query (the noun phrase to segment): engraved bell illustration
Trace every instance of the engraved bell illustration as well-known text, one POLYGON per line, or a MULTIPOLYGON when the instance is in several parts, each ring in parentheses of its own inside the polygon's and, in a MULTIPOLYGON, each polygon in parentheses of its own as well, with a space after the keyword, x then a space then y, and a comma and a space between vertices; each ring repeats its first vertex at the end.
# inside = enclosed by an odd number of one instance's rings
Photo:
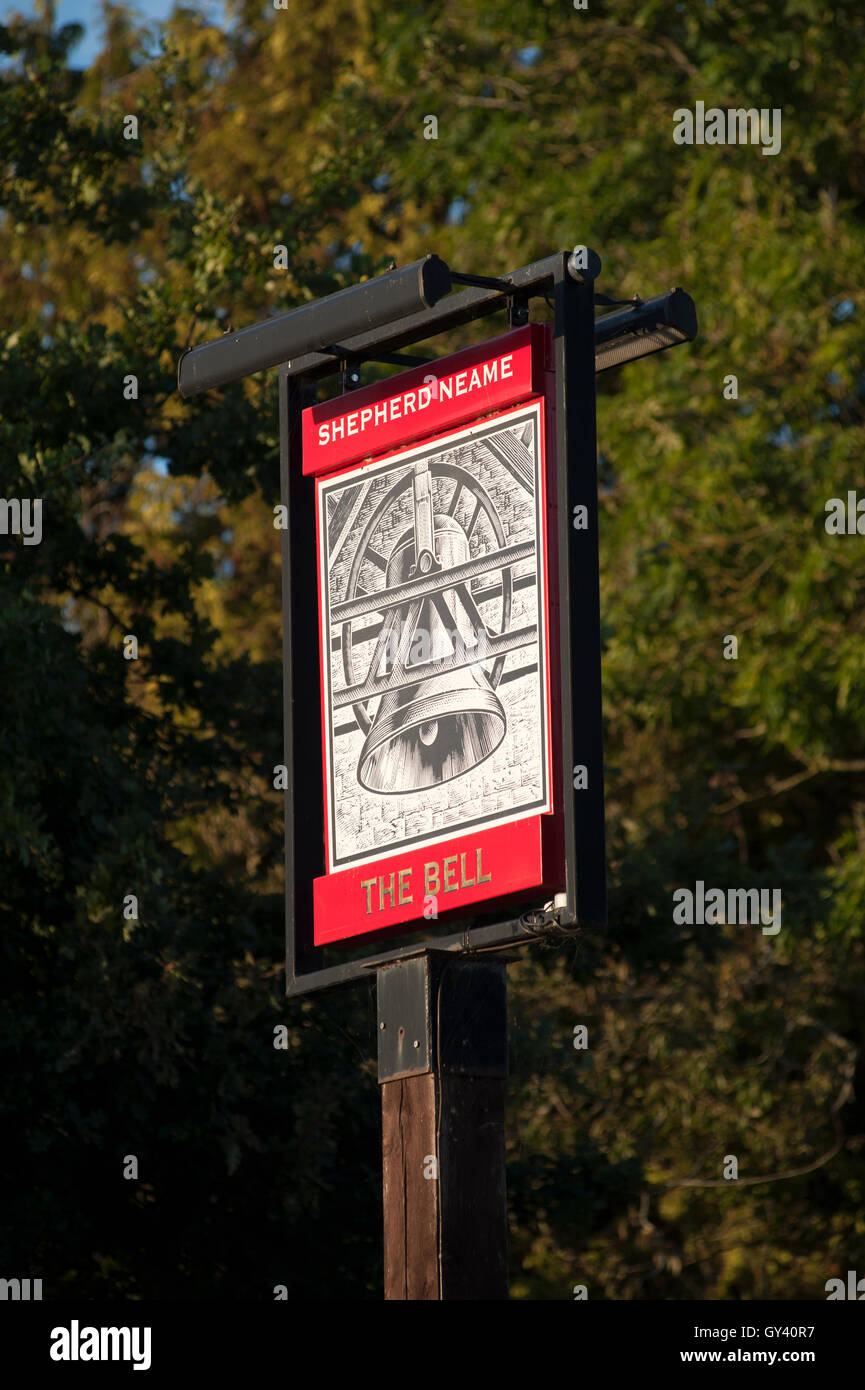
MULTIPOLYGON (((507 732, 504 710, 480 662, 478 635, 455 596, 451 609, 445 584, 438 590, 389 609, 385 616, 382 647, 394 647, 391 672, 411 675, 412 664, 420 667, 464 661, 457 668, 423 676, 416 682, 384 692, 362 748, 358 766, 358 781, 369 791, 388 794, 417 791, 446 782, 470 770, 495 751, 507 732), (410 659, 418 641, 423 649, 421 660, 410 659)), ((426 464, 417 464, 413 480, 414 521, 397 540, 387 564, 385 590, 441 574, 470 559, 469 544, 463 528, 453 517, 433 512, 432 480, 426 464)))

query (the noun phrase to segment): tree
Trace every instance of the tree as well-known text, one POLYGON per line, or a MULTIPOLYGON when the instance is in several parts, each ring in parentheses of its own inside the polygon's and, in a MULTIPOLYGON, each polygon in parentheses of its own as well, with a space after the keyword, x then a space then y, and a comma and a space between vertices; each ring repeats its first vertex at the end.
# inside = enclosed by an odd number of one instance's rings
POLYGON ((600 288, 625 296, 681 282, 698 301, 699 343, 601 378, 599 416, 612 929, 512 966, 511 1173, 513 1296, 567 1298, 578 1281, 596 1298, 812 1297, 855 1256, 862 1133, 863 650, 857 537, 826 533, 825 502, 856 487, 862 448, 863 135, 857 106, 864 23, 853 6, 836 5, 832 25, 814 3, 605 6, 603 14, 522 0, 402 5, 325 0, 314 12, 237 6, 231 31, 180 8, 152 40, 115 7, 100 62, 78 75, 64 65, 72 33, 44 20, 4 26, 0 104, 4 173, 0 240, 2 496, 44 498, 43 543, 3 537, 4 732, 2 946, 8 1006, 1 1033, 16 1207, 3 1255, 7 1268, 44 1272, 47 1294, 265 1297, 275 1282, 319 1296, 378 1296, 378 1127, 369 1004, 361 991, 286 1008, 281 998, 281 819, 269 772, 281 758, 274 388, 263 377, 181 404, 173 375, 183 348, 432 249, 459 268, 494 274, 579 241, 598 248, 606 263, 600 288), (782 931, 674 925, 671 891, 696 882, 782 889, 782 931), (696 103, 781 110, 782 150, 673 144, 674 111, 696 103), (128 1153, 142 1157, 138 1182, 121 1178, 128 1153), (138 636, 138 661, 123 660, 124 635, 138 636), (273 1026, 286 1022, 289 1049, 273 1048, 273 1026), (589 1048, 571 1047, 576 1023, 589 1027, 589 1048), (139 897, 139 919, 123 917, 125 895, 139 897), (739 636, 737 660, 723 658, 727 634, 739 636), (287 247, 288 270, 274 270, 274 246, 287 247))
MULTIPOLYGON (((275 492, 275 423, 257 382, 188 410, 175 399, 174 364, 190 335, 218 331, 217 293, 257 304, 270 293, 277 225, 258 225, 242 199, 227 207, 191 168, 190 108, 207 97, 205 70, 214 44, 194 15, 177 16, 177 46, 149 59, 118 11, 96 76, 69 73, 62 64, 71 33, 21 23, 3 30, 4 50, 15 57, 0 83, 0 119, 6 132, 3 246, 10 253, 0 401, 4 497, 43 499, 44 536, 38 547, 8 538, 2 576, 8 760, 3 832, 6 1111, 13 1147, 8 1188, 17 1208, 5 1227, 4 1263, 42 1271, 47 1295, 270 1298, 274 1284, 325 1297, 335 1283, 363 1298, 375 1289, 378 1131, 375 1086, 367 1066, 358 1091, 353 1031, 365 1023, 362 1000, 293 1013, 288 1050, 273 1048, 274 1025, 282 1021, 281 825, 270 769, 280 759, 278 589, 270 502, 275 492), (256 533, 261 564, 228 568, 220 550, 230 529, 236 542, 256 533), (337 1259, 316 1238, 322 1213, 343 1233, 337 1259), (138 141, 122 135, 129 108, 139 113, 138 141), (124 1178, 128 1155, 138 1159, 138 1178, 124 1178), (235 640, 257 591, 254 619, 235 640)), ((294 274, 318 244, 335 173, 323 156, 291 238, 294 274)), ((248 58, 241 36, 235 35, 238 73, 248 58)))

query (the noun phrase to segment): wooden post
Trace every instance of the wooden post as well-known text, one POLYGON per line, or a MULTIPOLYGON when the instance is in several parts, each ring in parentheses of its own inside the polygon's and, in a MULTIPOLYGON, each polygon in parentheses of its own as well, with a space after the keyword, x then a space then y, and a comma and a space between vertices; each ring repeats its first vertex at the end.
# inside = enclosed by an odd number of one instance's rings
POLYGON ((382 1091, 384 1239, 384 1299, 411 1300, 507 1299, 507 1224, 504 1131, 504 1092, 507 1063, 506 968, 503 962, 465 958, 446 952, 425 951, 378 969, 379 1077, 382 1091))

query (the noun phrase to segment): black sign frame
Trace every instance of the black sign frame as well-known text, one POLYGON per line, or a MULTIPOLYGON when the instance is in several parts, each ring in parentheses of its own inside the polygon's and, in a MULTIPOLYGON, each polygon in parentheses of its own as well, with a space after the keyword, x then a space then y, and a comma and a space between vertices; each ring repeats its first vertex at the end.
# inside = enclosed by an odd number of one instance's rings
POLYGON ((353 338, 329 352, 313 352, 279 367, 281 500, 288 518, 282 537, 284 705, 286 932, 286 995, 294 996, 367 978, 376 967, 417 954, 419 950, 475 952, 507 947, 552 932, 607 924, 606 900, 596 431, 594 277, 600 259, 589 250, 584 259, 593 269, 581 274, 579 258, 563 251, 523 267, 500 280, 476 284, 422 312, 353 338), (554 904, 539 902, 516 918, 490 912, 456 929, 440 926, 389 950, 381 941, 358 956, 358 942, 316 947, 313 941, 313 879, 324 872, 321 711, 319 694, 315 482, 302 474, 301 411, 311 402, 308 383, 340 370, 346 382, 362 361, 394 361, 397 350, 508 307, 513 322, 525 321, 531 296, 553 296, 555 344, 555 423, 559 570, 557 591, 561 664, 559 753, 562 771, 566 879, 554 904), (572 771, 579 764, 587 769, 587 785, 577 789, 572 771), (585 526, 573 526, 577 508, 585 508, 585 526))

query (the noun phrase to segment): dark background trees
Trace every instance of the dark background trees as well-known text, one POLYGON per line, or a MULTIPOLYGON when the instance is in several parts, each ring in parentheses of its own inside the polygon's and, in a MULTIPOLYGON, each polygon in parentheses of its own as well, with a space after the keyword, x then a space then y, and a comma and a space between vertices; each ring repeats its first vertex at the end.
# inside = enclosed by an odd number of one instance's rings
POLYGON ((615 3, 598 14, 527 0, 402 5, 291 0, 286 11, 238 3, 220 28, 187 7, 150 34, 119 6, 109 7, 105 49, 90 71, 74 72, 49 5, 38 22, 5 21, 0 76, 0 494, 44 498, 42 545, 0 537, 0 725, 5 763, 0 800, 0 1034, 6 1207, 1 1248, 4 1271, 44 1277, 46 1296, 268 1299, 279 1282, 295 1297, 380 1296, 379 1132, 372 997, 361 989, 287 1005, 282 997, 281 796, 271 786, 282 745, 275 390, 264 376, 184 405, 175 392, 175 361, 184 347, 434 249, 458 268, 493 274, 580 240, 603 254, 602 290, 623 296, 684 284, 699 304, 699 343, 603 378, 599 404, 611 929, 511 966, 509 1173, 513 1297, 568 1298, 574 1282, 605 1298, 822 1297, 825 1279, 854 1266, 862 1235, 865 758, 861 538, 825 534, 824 502, 862 483, 865 153, 861 109, 865 24, 854 5, 615 3), (672 926, 671 890, 696 881, 783 888, 782 932, 672 926), (783 148, 674 146, 673 111, 695 104, 781 108, 783 148), (741 1181, 718 1186, 725 1154, 737 1155, 741 1181), (738 661, 722 659, 724 635, 739 636, 738 661), (139 661, 123 660, 124 634, 139 638, 139 661), (578 1022, 589 1026, 589 1051, 571 1047, 578 1022), (139 1181, 122 1180, 127 1154, 139 1157, 139 1181), (138 896, 139 920, 123 919, 124 895, 138 896), (290 1048, 274 1050, 273 1027, 286 1023, 290 1048), (274 270, 274 245, 288 247, 288 270, 274 270), (425 115, 438 116, 437 140, 423 139, 425 115))

